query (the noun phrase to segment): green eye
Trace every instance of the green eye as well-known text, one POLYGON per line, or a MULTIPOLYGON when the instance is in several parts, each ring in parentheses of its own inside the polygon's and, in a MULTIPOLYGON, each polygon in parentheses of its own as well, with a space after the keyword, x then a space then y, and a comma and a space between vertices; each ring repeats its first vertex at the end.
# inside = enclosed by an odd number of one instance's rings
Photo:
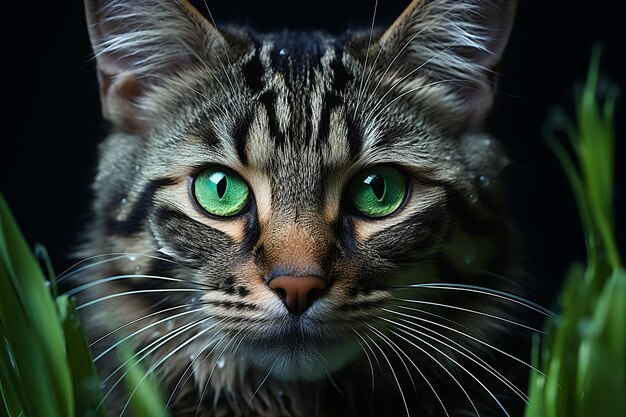
POLYGON ((394 212, 403 202, 407 193, 407 184, 404 175, 396 169, 388 166, 379 166, 365 170, 360 173, 353 179, 348 188, 348 196, 355 209, 360 213, 366 216, 376 218, 385 216, 394 212))
POLYGON ((203 209, 209 213, 218 216, 224 217, 233 216, 240 213, 247 205, 249 197, 249 188, 242 178, 231 170, 221 167, 214 167, 206 170, 196 177, 193 186, 193 191, 196 199, 203 209))

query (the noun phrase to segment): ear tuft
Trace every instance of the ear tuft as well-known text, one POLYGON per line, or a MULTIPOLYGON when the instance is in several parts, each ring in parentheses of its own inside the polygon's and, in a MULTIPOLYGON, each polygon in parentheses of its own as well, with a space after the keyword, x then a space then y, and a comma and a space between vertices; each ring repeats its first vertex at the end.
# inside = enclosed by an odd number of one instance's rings
POLYGON ((420 69, 415 75, 424 75, 432 80, 443 82, 453 87, 458 98, 469 111, 473 111, 478 119, 482 118, 491 104, 496 75, 494 70, 500 60, 508 39, 513 23, 516 6, 516 0, 413 0, 405 10, 383 34, 379 41, 380 46, 398 59, 395 64, 404 74, 420 69))
POLYGON ((154 85, 174 74, 198 64, 204 64, 209 60, 202 53, 218 49, 213 47, 215 43, 224 41, 213 26, 185 0, 84 0, 90 39, 96 58, 103 116, 118 128, 138 134, 146 127, 146 119, 142 116, 139 104, 144 94, 154 85))

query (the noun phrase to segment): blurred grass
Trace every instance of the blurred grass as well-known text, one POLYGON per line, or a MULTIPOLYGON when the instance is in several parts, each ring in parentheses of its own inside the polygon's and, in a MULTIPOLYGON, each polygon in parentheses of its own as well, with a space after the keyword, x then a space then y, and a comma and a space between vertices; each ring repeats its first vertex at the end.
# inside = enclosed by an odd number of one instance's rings
MULTIPOLYGON (((106 411, 101 406, 102 394, 89 346, 72 298, 57 294, 53 270, 44 249, 40 247, 35 250, 41 255, 50 281, 47 282, 38 262, 28 246, 15 221, 4 199, 0 194, 0 392, 2 400, 0 416, 13 417, 106 417, 106 411)), ((128 392, 133 392, 130 403, 134 417, 165 417, 163 402, 160 394, 150 378, 146 378, 141 367, 135 364, 127 379, 128 392)), ((132 358, 132 351, 125 350, 124 354, 132 358)))
POLYGON ((600 49, 596 48, 593 53, 586 82, 576 106, 576 123, 560 115, 550 120, 547 141, 562 165, 570 183, 578 208, 585 236, 587 263, 574 263, 566 275, 564 287, 559 298, 560 315, 556 321, 549 321, 546 325, 547 338, 542 341, 536 340, 533 353, 535 363, 546 375, 531 372, 526 417, 617 417, 626 414, 626 272, 623 268, 615 237, 614 188, 615 149, 614 112, 618 89, 610 84, 605 92, 603 101, 599 99, 598 87, 599 83, 600 49), (565 133, 570 143, 564 144, 557 139, 558 133, 565 133))

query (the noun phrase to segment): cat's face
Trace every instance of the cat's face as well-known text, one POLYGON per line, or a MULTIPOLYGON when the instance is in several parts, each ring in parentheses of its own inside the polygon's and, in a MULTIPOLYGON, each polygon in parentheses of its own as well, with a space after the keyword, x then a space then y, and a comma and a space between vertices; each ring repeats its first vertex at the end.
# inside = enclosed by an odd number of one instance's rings
MULTIPOLYGON (((280 377, 314 379, 340 368, 359 355, 368 339, 386 330, 385 319, 397 320, 388 310, 410 314, 413 306, 398 300, 409 298, 431 301, 432 290, 398 292, 399 286, 441 281, 471 283, 471 275, 481 269, 504 273, 508 258, 499 201, 499 174, 506 161, 495 141, 481 132, 481 123, 492 102, 493 71, 508 35, 514 1, 414 1, 392 26, 381 31, 350 33, 338 40, 320 33, 253 34, 240 29, 225 28, 219 32, 184 1, 147 0, 125 1, 86 1, 92 41, 97 56, 104 116, 114 125, 114 132, 103 145, 95 188, 97 220, 90 251, 138 253, 161 258, 142 257, 116 265, 114 271, 171 277, 182 281, 179 285, 145 277, 129 283, 134 290, 180 288, 189 290, 169 293, 166 305, 199 303, 195 314, 179 318, 178 327, 196 323, 188 335, 198 339, 184 348, 187 353, 221 341, 218 351, 238 349, 251 364, 280 377)), ((151 300, 125 301, 125 313, 138 316, 155 302, 151 300)))

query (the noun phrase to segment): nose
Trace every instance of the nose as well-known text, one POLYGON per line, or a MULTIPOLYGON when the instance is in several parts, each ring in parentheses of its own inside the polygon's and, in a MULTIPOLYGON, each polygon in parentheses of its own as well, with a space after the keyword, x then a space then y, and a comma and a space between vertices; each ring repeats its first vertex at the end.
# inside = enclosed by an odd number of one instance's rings
POLYGON ((310 306, 314 300, 315 290, 323 290, 326 286, 326 282, 323 277, 316 275, 281 275, 269 280, 268 286, 273 289, 283 296, 283 301, 290 312, 297 316, 303 314, 310 306))

